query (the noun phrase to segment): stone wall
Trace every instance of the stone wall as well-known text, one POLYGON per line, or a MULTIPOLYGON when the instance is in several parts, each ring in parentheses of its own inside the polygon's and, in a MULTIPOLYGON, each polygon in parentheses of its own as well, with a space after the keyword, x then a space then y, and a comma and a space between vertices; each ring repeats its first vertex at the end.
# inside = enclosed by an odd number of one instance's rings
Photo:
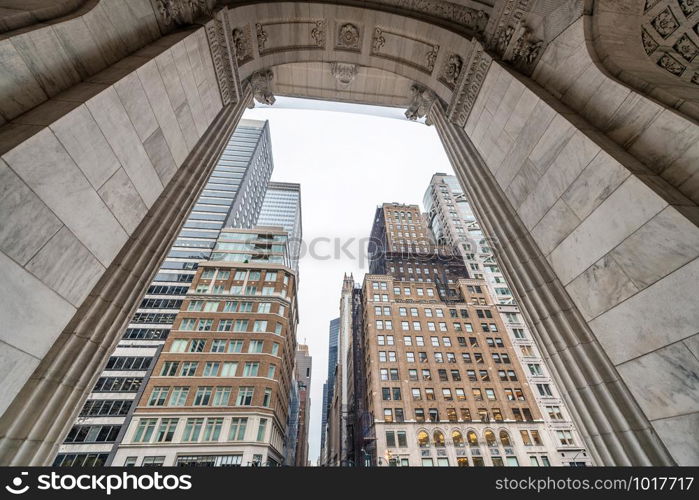
POLYGON ((118 68, 100 73, 18 119, 32 130, 33 135, 5 152, 0 159, 2 225, 0 229, 0 256, 5 278, 0 310, 4 323, 0 333, 0 371, 7 383, 0 399, 0 412, 4 411, 115 258, 127 242, 222 107, 211 56, 204 28, 166 37, 122 63, 131 70, 124 76, 118 68), (67 113, 56 120, 57 109, 67 113))
MULTIPOLYGON (((686 464, 699 462, 699 451, 688 435, 699 426, 699 361, 697 353, 699 316, 696 300, 699 271, 699 208, 570 108, 564 106, 533 82, 522 79, 494 62, 486 77, 465 128, 515 212, 532 237, 645 414, 678 463, 686 464)), ((601 82, 605 86, 590 97, 590 105, 603 110, 602 101, 615 96, 608 82, 601 82)), ((630 135, 636 122, 626 117, 620 120, 630 135)), ((579 91, 591 88, 581 84, 579 91)))

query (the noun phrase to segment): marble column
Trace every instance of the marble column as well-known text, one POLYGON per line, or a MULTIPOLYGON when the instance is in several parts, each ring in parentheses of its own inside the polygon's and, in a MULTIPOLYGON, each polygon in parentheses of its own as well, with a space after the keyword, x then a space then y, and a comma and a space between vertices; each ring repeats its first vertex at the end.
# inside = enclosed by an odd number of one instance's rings
POLYGON ((486 233, 496 240, 495 248, 501 267, 528 316, 535 339, 564 396, 577 425, 597 463, 605 465, 670 465, 675 462, 668 452, 612 363, 550 265, 464 129, 447 120, 442 103, 436 103, 431 109, 430 120, 435 125, 459 180, 464 188, 486 233))

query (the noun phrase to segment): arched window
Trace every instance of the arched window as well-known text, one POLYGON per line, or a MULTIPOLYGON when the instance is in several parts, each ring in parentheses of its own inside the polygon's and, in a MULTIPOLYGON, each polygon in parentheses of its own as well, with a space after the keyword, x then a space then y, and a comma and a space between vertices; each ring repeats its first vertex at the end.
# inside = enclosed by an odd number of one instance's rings
POLYGON ((452 433, 452 440, 455 447, 463 447, 464 445, 464 441, 463 436, 460 431, 456 430, 455 429, 452 433))
POLYGON ((445 439, 444 435, 441 431, 437 430, 435 430, 433 434, 434 444, 435 446, 440 447, 444 447, 445 445, 445 439))
POLYGON ((418 434, 417 439, 418 437, 418 443, 420 447, 429 447, 429 437, 426 431, 420 431, 418 434))
POLYGON ((467 434, 467 438, 469 445, 474 447, 479 445, 478 439, 476 433, 473 431, 469 431, 467 434))
POLYGON ((502 430, 501 432, 500 430, 500 440, 503 446, 509 447, 511 444, 509 435, 506 431, 502 430))
POLYGON ((496 447, 497 443, 495 435, 491 430, 486 430, 484 434, 487 445, 487 446, 492 447, 496 447))

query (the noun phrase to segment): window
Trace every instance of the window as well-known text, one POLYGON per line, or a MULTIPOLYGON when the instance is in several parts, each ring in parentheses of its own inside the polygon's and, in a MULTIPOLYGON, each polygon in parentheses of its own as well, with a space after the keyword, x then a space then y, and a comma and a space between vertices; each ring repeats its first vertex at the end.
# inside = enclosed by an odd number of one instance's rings
POLYGON ((553 397, 553 395, 549 385, 547 384, 536 384, 539 394, 544 397, 553 397))
POLYGON ((194 442, 198 441, 202 427, 204 422, 204 418, 187 418, 183 434, 182 441, 187 442, 194 442))
POLYGON ((221 372, 221 377, 236 377, 238 363, 236 362, 224 362, 223 365, 221 372))
POLYGON ((253 331, 256 332, 266 332, 267 330, 267 321, 265 320, 256 320, 254 323, 253 327, 253 331))
POLYGON ((389 408, 383 410, 384 416, 384 421, 389 423, 393 422, 393 410, 389 408))
POLYGON ((214 352, 221 353, 225 352, 225 340, 213 340, 212 343, 211 348, 211 352, 214 352))
POLYGON ((206 362, 204 368, 202 375, 202 376, 207 377, 216 377, 218 374, 220 363, 218 362, 206 362))
POLYGON ((193 406, 207 406, 210 401, 212 391, 212 387, 202 386, 204 387, 198 387, 195 396, 193 406))
POLYGON ((177 418, 163 418, 160 423, 156 436, 156 442, 171 442, 179 419, 177 418))
POLYGON ((174 387, 168 403, 168 406, 176 407, 185 405, 189 392, 189 387, 183 386, 174 387))
POLYGON ((562 445, 566 446, 567 445, 575 445, 571 431, 566 431, 568 430, 560 431, 561 430, 557 431, 557 436, 561 444, 562 445))
POLYGON ((236 406, 251 406, 254 392, 254 387, 240 387, 239 390, 236 402, 236 406))
POLYGON ((248 353, 262 353, 263 351, 264 342, 261 340, 252 340, 249 342, 248 349, 248 353))
POLYGON ((133 443, 143 443, 150 442, 158 419, 156 418, 141 418, 137 426, 133 439, 133 443))
POLYGON ((243 369, 243 376, 246 377, 254 377, 258 376, 259 367, 259 363, 257 362, 246 362, 243 369))
POLYGON ((409 376, 409 380, 413 381, 417 381, 418 379, 418 373, 417 369, 409 369, 408 372, 409 376))
POLYGON ((561 410, 559 406, 546 406, 546 410, 550 419, 555 420, 562 420, 563 416, 561 410))
POLYGON ((248 329, 248 320, 244 319, 242 320, 236 320, 235 322, 233 331, 236 332, 246 332, 248 329))
POLYGON ((176 376, 177 370, 180 362, 172 361, 167 361, 163 363, 161 370, 160 376, 176 376))
POLYGON ((180 376, 186 377, 187 376, 194 376, 197 368, 198 366, 198 362, 184 362, 181 369, 180 376))
POLYGON ((212 406, 228 406, 231 392, 231 387, 216 387, 213 398, 212 406))
POLYGON ((180 353, 185 352, 186 348, 188 344, 188 340, 184 339, 177 339, 172 341, 172 343, 170 347, 170 352, 175 352, 180 353))
POLYGON ((191 341, 189 349, 189 352, 203 352, 205 346, 206 340, 202 339, 196 339, 191 341))
POLYGON ((243 341, 241 340, 231 340, 233 341, 229 341, 228 348, 228 353, 241 353, 243 348, 243 341))
POLYGON ((154 387, 148 400, 148 406, 165 406, 165 399, 170 389, 169 387, 154 387))
POLYGON ((247 423, 247 418, 237 418, 235 417, 231 419, 231 424, 229 434, 229 441, 239 441, 244 440, 247 423))

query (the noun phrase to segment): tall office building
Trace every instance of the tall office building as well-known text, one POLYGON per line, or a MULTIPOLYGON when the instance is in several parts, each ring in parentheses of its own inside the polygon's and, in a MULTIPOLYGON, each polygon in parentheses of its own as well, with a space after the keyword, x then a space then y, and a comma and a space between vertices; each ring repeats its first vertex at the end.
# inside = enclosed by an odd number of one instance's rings
POLYGON ((298 262, 300 255, 302 236, 301 191, 300 183, 270 182, 267 187, 264 199, 257 222, 257 226, 281 226, 289 235, 289 246, 292 262, 292 268, 298 271, 298 262))
POLYGON ((308 439, 310 427, 311 403, 310 395, 311 391, 312 359, 307 345, 299 344, 295 356, 295 378, 299 387, 299 412, 297 441, 295 466, 307 466, 309 446, 308 439))
POLYGON ((365 385, 367 410, 371 421, 362 427, 363 458, 375 465, 450 466, 561 465, 567 461, 558 453, 558 443, 544 418, 508 335, 504 320, 484 280, 471 277, 459 253, 449 246, 435 245, 425 219, 416 205, 385 204, 377 209, 369 252, 371 274, 365 276, 362 289, 364 368, 365 385))
POLYGON ((497 262, 491 244, 482 230, 467 198, 455 176, 437 173, 432 178, 423 198, 428 224, 438 242, 458 249, 473 277, 485 280, 491 296, 495 299, 497 311, 504 320, 504 325, 517 357, 522 367, 528 384, 533 390, 534 396, 553 441, 557 446, 558 456, 563 464, 588 465, 591 461, 563 400, 534 342, 524 314, 520 309, 497 262))
POLYGON ((321 463, 325 465, 327 461, 326 454, 327 426, 328 414, 333 397, 335 365, 337 364, 337 356, 339 335, 340 323, 340 318, 335 318, 329 322, 328 339, 328 358, 327 377, 323 389, 323 405, 321 419, 321 463))
POLYGON ((163 347, 113 460, 113 465, 218 466, 281 465, 285 459, 285 444, 293 376, 298 316, 296 296, 296 273, 291 269, 286 234, 281 228, 231 229, 222 230, 210 261, 201 263, 171 332, 163 347))
POLYGON ((255 224, 262 204, 264 192, 273 168, 269 127, 267 122, 248 120, 242 120, 226 146, 201 194, 135 312, 63 443, 59 449, 53 465, 97 466, 110 462, 117 444, 123 437, 126 422, 150 372, 155 355, 166 340, 201 260, 208 259, 222 228, 228 223, 248 228, 255 224))

